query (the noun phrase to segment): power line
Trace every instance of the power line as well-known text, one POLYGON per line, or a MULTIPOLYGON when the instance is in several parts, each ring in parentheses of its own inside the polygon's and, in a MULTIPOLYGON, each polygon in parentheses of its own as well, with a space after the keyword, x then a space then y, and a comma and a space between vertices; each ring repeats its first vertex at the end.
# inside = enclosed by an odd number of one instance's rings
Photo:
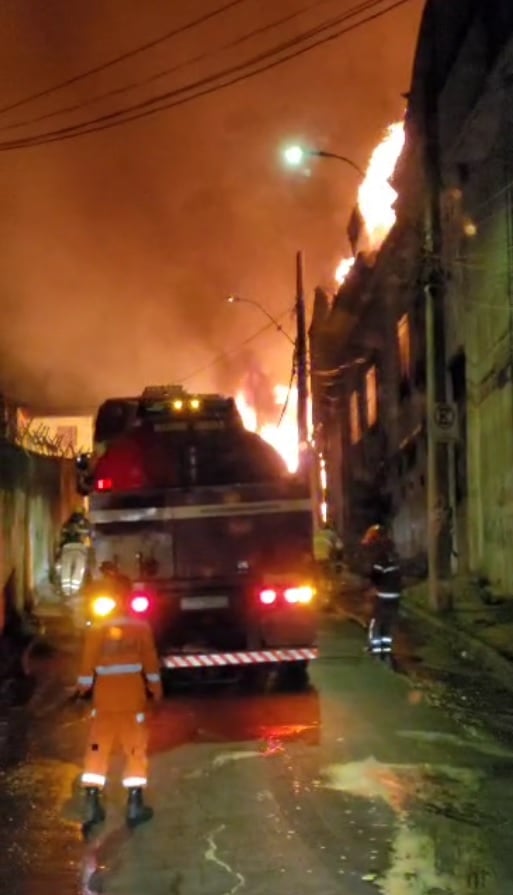
POLYGON ((0 113, 8 112, 59 91, 78 82, 136 56, 168 41, 174 37, 193 29, 218 16, 232 8, 248 1, 246 0, 230 0, 222 6, 215 9, 168 32, 161 36, 136 47, 107 61, 49 87, 24 97, 12 103, 0 108, 0 113))
MULTIPOLYGON (((188 381, 205 371, 220 363, 224 360, 240 352, 245 347, 265 332, 274 328, 274 324, 269 322, 232 348, 225 351, 217 355, 209 362, 193 371, 186 376, 181 378, 182 383, 188 381)), ((277 315, 276 320, 282 320, 295 309, 293 305, 277 315)))
MULTIPOLYGON (((278 53, 283 52, 310 38, 315 37, 323 31, 351 18, 363 11, 381 4, 387 0, 366 0, 357 7, 353 7, 338 16, 324 21, 312 28, 268 50, 261 52, 249 59, 180 87, 165 92, 85 121, 76 125, 71 125, 57 130, 44 132, 39 136, 43 138, 57 136, 86 126, 106 123, 133 111, 145 110, 157 103, 176 98, 191 91, 209 84, 213 81, 237 73, 251 65, 255 65, 267 60, 278 53)), ((35 139, 30 137, 20 138, 20 142, 35 139)))
POLYGON ((289 382, 285 399, 280 415, 277 425, 277 428, 279 428, 285 416, 288 406, 292 391, 294 380, 296 374, 297 364, 297 350, 295 349, 293 353, 291 372, 289 382))
POLYGON ((287 16, 283 16, 210 50, 189 58, 172 66, 158 71, 147 77, 97 94, 89 98, 43 114, 37 117, 28 118, 0 127, 0 132, 5 132, 42 122, 58 116, 75 112, 92 105, 102 100, 118 96, 151 84, 187 67, 217 55, 222 52, 232 49, 261 35, 290 22, 311 10, 327 4, 331 4, 335 0, 316 0, 306 4, 287 16))
MULTIPOLYGON (((200 90, 196 89, 203 84, 229 76, 231 72, 240 70, 283 51, 284 47, 277 47, 253 59, 180 88, 131 107, 133 109, 142 109, 131 115, 126 114, 130 108, 71 126, 21 139, 0 143, 0 151, 12 151, 18 149, 35 147, 55 142, 60 142, 88 134, 102 131, 144 118, 162 111, 182 105, 252 78, 259 74, 269 71, 316 48, 334 40, 361 27, 406 4, 412 0, 396 0, 389 6, 316 41, 278 58, 257 66, 254 70, 235 76, 221 84, 215 84, 200 90), (190 95, 156 106, 155 103, 160 102, 167 97, 177 96, 195 90, 190 95), (143 108, 152 104, 153 108, 143 108), (104 120, 117 117, 116 120, 104 120)), ((304 35, 287 43, 291 46, 307 39, 309 35, 304 35)), ((384 0, 369 0, 374 6, 384 0)))

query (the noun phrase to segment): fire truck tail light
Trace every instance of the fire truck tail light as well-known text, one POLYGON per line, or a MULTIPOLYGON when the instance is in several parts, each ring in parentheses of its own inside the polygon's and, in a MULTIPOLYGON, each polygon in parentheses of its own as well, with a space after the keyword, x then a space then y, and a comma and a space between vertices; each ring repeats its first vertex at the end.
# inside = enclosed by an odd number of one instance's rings
POLYGON ((132 599, 131 606, 134 612, 141 614, 147 612, 149 608, 150 604, 149 599, 144 595, 137 595, 132 599))
POLYGON ((300 587, 287 588, 284 593, 285 600, 290 604, 306 604, 310 603, 314 595, 314 591, 312 587, 308 586, 302 586, 300 587))
POLYGON ((108 491, 112 490, 113 482, 111 478, 99 478, 96 483, 96 491, 108 491))
POLYGON ((275 603, 277 598, 277 594, 276 591, 270 588, 265 588, 260 591, 259 597, 262 604, 267 605, 271 605, 275 603))
POLYGON ((98 596, 93 600, 91 608, 94 615, 99 618, 104 618, 111 614, 116 607, 116 601, 112 598, 108 596, 98 596))

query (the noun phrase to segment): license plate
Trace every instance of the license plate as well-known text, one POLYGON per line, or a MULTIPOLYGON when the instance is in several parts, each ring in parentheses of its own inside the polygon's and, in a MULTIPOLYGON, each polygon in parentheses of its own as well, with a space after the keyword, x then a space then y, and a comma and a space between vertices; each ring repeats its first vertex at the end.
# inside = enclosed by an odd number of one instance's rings
POLYGON ((199 596, 197 597, 186 597, 181 599, 180 605, 182 610, 189 611, 197 611, 207 609, 217 609, 229 607, 229 600, 227 596, 199 596))

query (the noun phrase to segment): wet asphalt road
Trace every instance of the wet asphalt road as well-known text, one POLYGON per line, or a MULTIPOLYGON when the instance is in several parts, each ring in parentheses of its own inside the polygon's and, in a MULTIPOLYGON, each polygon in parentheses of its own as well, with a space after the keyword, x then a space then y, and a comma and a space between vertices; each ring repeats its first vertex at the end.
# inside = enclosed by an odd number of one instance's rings
POLYGON ((114 784, 108 795, 108 820, 94 841, 86 845, 80 839, 80 800, 76 785, 87 722, 86 714, 63 703, 63 687, 73 682, 76 642, 63 637, 58 655, 34 658, 39 683, 29 707, 0 714, 0 796, 3 820, 0 895, 70 895, 102 891, 122 895, 367 895, 508 895, 513 879, 513 720, 508 714, 511 699, 469 665, 455 664, 446 645, 426 646, 407 629, 401 645, 401 673, 395 674, 363 655, 363 632, 353 623, 331 620, 325 622, 321 643, 322 657, 312 670, 310 691, 245 695, 233 688, 176 694, 152 718, 152 785, 149 796, 157 812, 152 823, 130 834, 123 828, 123 792, 114 784))

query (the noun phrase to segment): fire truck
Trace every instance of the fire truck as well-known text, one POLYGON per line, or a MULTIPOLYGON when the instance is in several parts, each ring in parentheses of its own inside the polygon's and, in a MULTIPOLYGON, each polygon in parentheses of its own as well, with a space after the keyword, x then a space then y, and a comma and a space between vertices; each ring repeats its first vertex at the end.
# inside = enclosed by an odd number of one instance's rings
POLYGON ((287 679, 307 680, 307 663, 317 657, 317 619, 312 552, 312 508, 308 486, 300 476, 290 475, 276 451, 262 439, 244 428, 233 398, 206 394, 190 394, 178 386, 147 387, 138 398, 109 399, 101 406, 96 417, 93 454, 86 466, 80 464, 81 490, 88 492, 95 570, 109 560, 133 583, 132 610, 146 618, 154 631, 163 667, 174 674, 194 670, 208 676, 236 675, 251 679, 251 672, 275 670, 287 679))

